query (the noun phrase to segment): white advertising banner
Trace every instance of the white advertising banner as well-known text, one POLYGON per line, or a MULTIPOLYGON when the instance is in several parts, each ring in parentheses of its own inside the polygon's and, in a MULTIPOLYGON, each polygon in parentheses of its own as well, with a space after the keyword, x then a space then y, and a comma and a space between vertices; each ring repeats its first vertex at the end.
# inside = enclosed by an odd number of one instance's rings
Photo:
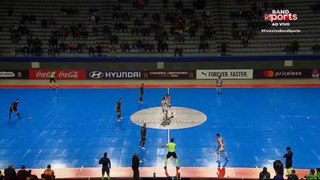
POLYGON ((253 69, 218 69, 216 70, 196 70, 196 79, 217 79, 217 77, 220 73, 223 79, 253 79, 253 69))

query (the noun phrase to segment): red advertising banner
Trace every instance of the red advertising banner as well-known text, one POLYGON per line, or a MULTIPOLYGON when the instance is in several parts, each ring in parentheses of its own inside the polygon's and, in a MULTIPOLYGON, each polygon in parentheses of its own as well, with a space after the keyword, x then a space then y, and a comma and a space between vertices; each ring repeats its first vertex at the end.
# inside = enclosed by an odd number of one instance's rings
MULTIPOLYGON (((73 80, 82 80, 86 79, 86 71, 84 70, 51 70, 56 72, 56 79, 73 80)), ((29 72, 29 79, 50 79, 50 70, 46 70, 40 69, 42 70, 34 69, 30 69, 29 72)))

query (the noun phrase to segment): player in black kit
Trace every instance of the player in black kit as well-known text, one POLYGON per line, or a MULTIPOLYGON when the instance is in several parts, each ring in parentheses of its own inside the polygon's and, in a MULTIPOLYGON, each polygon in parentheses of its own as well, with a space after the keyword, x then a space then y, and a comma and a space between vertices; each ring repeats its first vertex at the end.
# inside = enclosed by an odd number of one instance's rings
POLYGON ((117 113, 117 117, 118 121, 121 121, 122 117, 121 111, 122 107, 121 109, 122 103, 122 98, 120 98, 117 104, 116 109, 117 113))
POLYGON ((146 124, 145 122, 141 128, 141 139, 139 147, 141 147, 142 150, 146 149, 144 148, 144 144, 145 146, 147 131, 146 124))
POLYGON ((18 105, 20 102, 20 101, 18 98, 16 101, 12 103, 9 109, 9 119, 11 119, 11 116, 12 112, 16 112, 17 115, 19 119, 22 119, 22 117, 21 117, 19 112, 18 109, 18 105))
POLYGON ((141 104, 143 104, 144 92, 144 84, 142 83, 140 87, 140 96, 138 102, 141 104))
POLYGON ((104 180, 104 174, 106 173, 108 177, 108 180, 110 180, 110 172, 111 164, 110 160, 107 156, 107 153, 104 153, 104 157, 103 157, 99 160, 99 164, 102 164, 102 180, 104 180))

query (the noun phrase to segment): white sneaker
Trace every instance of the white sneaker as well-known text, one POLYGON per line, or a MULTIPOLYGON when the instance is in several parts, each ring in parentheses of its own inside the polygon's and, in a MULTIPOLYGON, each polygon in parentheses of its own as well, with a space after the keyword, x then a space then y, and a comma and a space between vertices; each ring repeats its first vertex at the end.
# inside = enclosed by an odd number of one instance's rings
POLYGON ((140 148, 143 150, 145 150, 145 148, 143 147, 140 148))

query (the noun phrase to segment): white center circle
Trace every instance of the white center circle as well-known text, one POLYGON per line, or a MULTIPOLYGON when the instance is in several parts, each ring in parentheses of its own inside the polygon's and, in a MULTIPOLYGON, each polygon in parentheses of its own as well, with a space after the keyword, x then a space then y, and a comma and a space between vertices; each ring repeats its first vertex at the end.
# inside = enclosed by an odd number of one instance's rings
POLYGON ((161 107, 154 107, 152 108, 144 109, 137 112, 133 114, 130 118, 132 122, 140 126, 142 126, 145 122, 148 128, 161 129, 180 129, 193 127, 198 126, 202 124, 207 120, 207 116, 203 113, 197 110, 191 109, 192 108, 178 107, 171 107, 169 110, 168 116, 166 118, 163 112, 161 107))

